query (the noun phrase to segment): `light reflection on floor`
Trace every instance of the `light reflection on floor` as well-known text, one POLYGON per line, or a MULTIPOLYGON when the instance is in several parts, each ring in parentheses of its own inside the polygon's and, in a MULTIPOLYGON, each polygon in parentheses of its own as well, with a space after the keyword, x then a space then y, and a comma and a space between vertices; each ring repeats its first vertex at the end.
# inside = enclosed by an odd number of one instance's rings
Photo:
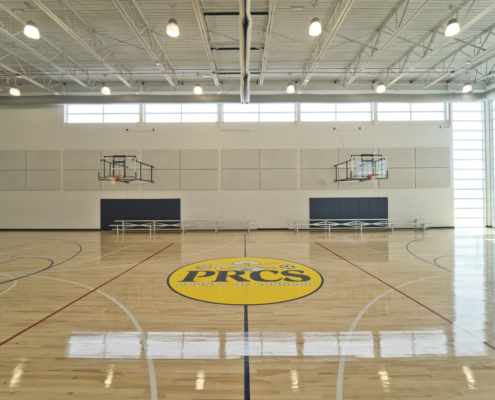
MULTIPOLYGON (((354 332, 348 345, 346 355, 358 358, 392 358, 448 355, 446 334, 441 330, 404 330, 405 331, 354 332)), ((146 337, 153 359, 202 359, 239 358, 244 355, 244 334, 240 332, 217 333, 213 332, 149 332, 146 337)), ((302 332, 303 344, 298 346, 295 332, 249 332, 249 350, 252 357, 265 357, 274 356, 278 357, 303 356, 319 357, 340 356, 345 346, 346 332, 302 332)), ((67 344, 67 356, 71 358, 144 358, 139 332, 73 332, 67 344)))

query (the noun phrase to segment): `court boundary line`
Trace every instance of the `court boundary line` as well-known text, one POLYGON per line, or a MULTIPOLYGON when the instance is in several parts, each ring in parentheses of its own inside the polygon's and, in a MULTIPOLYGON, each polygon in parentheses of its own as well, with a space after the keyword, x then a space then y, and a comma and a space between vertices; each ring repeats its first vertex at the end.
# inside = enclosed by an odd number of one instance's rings
MULTIPOLYGON (((347 353, 349 342, 353 335, 355 329, 361 318, 372 305, 380 299, 390 293, 394 291, 394 289, 389 289, 374 299, 366 305, 356 317, 347 333, 342 352, 340 356, 337 379, 336 392, 336 400, 343 400, 343 386, 345 365, 347 353)), ((405 283, 396 287, 402 287, 411 284, 419 282, 424 280, 442 277, 452 275, 447 274, 423 278, 405 283)))
MULTIPOLYGON (((0 296, 6 293, 15 287, 17 283, 17 280, 13 280, 13 284, 9 288, 4 291, 0 293, 0 296)), ((13 279, 13 277, 4 273, 0 273, 0 275, 5 276, 6 276, 13 279)))
MULTIPOLYGON (((96 292, 106 297, 112 301, 120 307, 128 316, 134 324, 136 329, 140 334, 143 347, 146 357, 148 365, 150 381, 151 396, 151 400, 157 400, 157 390, 156 375, 152 355, 147 343, 147 339, 145 334, 140 325, 136 319, 133 315, 124 305, 114 298, 106 293, 96 289, 96 292)), ((80 283, 57 278, 42 276, 36 276, 36 278, 50 279, 69 283, 85 287, 89 289, 95 289, 87 285, 80 283)))
POLYGON ((493 350, 495 350, 495 346, 492 345, 486 341, 478 337, 474 334, 460 326, 454 323, 454 322, 435 311, 419 301, 406 294, 400 290, 360 267, 336 253, 324 246, 317 242, 315 243, 331 253, 357 268, 363 272, 376 279, 387 286, 429 311, 452 325, 457 327, 462 330, 466 333, 480 341, 484 344, 489 347, 493 350))
POLYGON ((40 320, 0 343, 0 347, 9 342, 23 333, 29 330, 67 308, 73 304, 86 297, 100 288, 104 286, 140 265, 151 258, 172 246, 175 243, 172 243, 164 248, 143 260, 109 280, 98 286, 94 289, 52 313, 40 320))

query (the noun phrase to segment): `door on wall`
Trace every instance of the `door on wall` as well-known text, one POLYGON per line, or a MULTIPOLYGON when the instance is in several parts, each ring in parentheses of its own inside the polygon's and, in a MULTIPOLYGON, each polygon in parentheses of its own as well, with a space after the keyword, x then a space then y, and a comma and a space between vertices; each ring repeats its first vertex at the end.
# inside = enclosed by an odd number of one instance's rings
POLYGON ((101 222, 100 229, 105 230, 112 230, 110 226, 116 220, 181 220, 181 214, 180 199, 101 199, 100 212, 101 210, 101 222))

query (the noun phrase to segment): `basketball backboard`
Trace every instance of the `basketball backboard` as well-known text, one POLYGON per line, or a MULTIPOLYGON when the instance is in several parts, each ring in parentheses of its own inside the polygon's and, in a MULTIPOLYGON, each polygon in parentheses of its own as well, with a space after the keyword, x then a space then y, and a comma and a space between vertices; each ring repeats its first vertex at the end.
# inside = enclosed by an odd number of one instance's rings
POLYGON ((103 180, 112 181, 112 183, 119 182, 130 183, 153 182, 153 166, 141 162, 137 160, 136 156, 116 155, 114 156, 106 156, 100 160, 99 176, 99 180, 103 180))
POLYGON ((362 155, 358 156, 354 155, 351 158, 351 175, 352 179, 368 179, 368 175, 374 176, 378 179, 387 179, 387 158, 380 155, 362 155))
POLYGON ((334 166, 336 174, 334 182, 360 180, 361 181, 373 179, 388 179, 387 158, 376 154, 362 154, 360 155, 352 155, 349 160, 341 163, 334 166))

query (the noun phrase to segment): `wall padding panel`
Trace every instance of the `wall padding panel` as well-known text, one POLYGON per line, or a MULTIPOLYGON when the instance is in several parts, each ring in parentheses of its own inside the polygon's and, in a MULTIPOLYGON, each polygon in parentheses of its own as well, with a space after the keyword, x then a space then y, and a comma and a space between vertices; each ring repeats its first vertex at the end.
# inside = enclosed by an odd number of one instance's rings
POLYGON ((280 190, 297 189, 297 176, 296 169, 260 169, 260 188, 266 190, 280 190))
POLYGON ((223 169, 260 169, 260 150, 256 149, 227 149, 222 151, 222 165, 223 169))
POLYGON ((218 152, 216 149, 208 150, 181 150, 181 170, 210 170, 217 169, 218 156, 218 152))
MULTIPOLYGON (((145 190, 180 190, 180 170, 153 170, 153 177, 154 183, 144 183, 142 187, 144 191, 145 190)), ((143 174, 144 179, 149 179, 149 171, 148 174, 143 174)))
POLYGON ((416 168, 416 188, 450 188, 450 168, 416 168))
POLYGON ((27 150, 26 153, 26 170, 60 170, 60 150, 27 150))
POLYGON ((416 169, 412 168, 388 168, 388 179, 381 179, 377 180, 379 185, 379 189, 395 189, 416 188, 416 169))
POLYGON ((26 190, 31 191, 58 191, 60 188, 60 172, 57 170, 53 171, 49 170, 45 170, 41 171, 26 171, 26 190))
POLYGON ((23 150, 2 150, 0 153, 0 171, 25 170, 26 160, 26 152, 23 150))
POLYGON ((232 169, 230 170, 223 170, 223 181, 222 186, 224 190, 256 190, 260 188, 260 169, 246 169, 242 170, 238 169, 232 169))
POLYGON ((261 149, 260 152, 260 168, 265 169, 288 169, 297 168, 297 149, 261 149))
POLYGON ((216 190, 218 185, 217 184, 217 170, 181 170, 181 189, 190 190, 216 190))
POLYGON ((335 169, 323 169, 302 169, 302 189, 338 189, 338 183, 334 182, 335 176, 335 169))
POLYGON ((25 176, 25 171, 0 171, 0 191, 24 191, 26 187, 25 176))
POLYGON ((370 154, 374 154, 375 152, 374 148, 369 147, 367 148, 340 148, 338 149, 339 153, 339 163, 350 160, 350 157, 353 155, 370 154))
POLYGON ((381 154, 385 157, 387 157, 387 168, 415 168, 415 148, 381 148, 379 152, 381 154))
POLYGON ((333 168, 338 162, 338 149, 301 149, 301 164, 303 169, 329 168, 333 168))
POLYGON ((143 150, 142 155, 142 162, 149 164, 154 166, 155 170, 180 170, 180 150, 143 150))
POLYGON ((446 147, 438 147, 436 148, 416 148, 416 168, 450 168, 450 149, 446 147))
POLYGON ((64 191, 93 191, 100 190, 100 182, 98 179, 98 170, 65 170, 63 176, 63 187, 64 191))
POLYGON ((65 150, 63 153, 63 164, 65 170, 99 170, 100 158, 100 150, 65 150))

